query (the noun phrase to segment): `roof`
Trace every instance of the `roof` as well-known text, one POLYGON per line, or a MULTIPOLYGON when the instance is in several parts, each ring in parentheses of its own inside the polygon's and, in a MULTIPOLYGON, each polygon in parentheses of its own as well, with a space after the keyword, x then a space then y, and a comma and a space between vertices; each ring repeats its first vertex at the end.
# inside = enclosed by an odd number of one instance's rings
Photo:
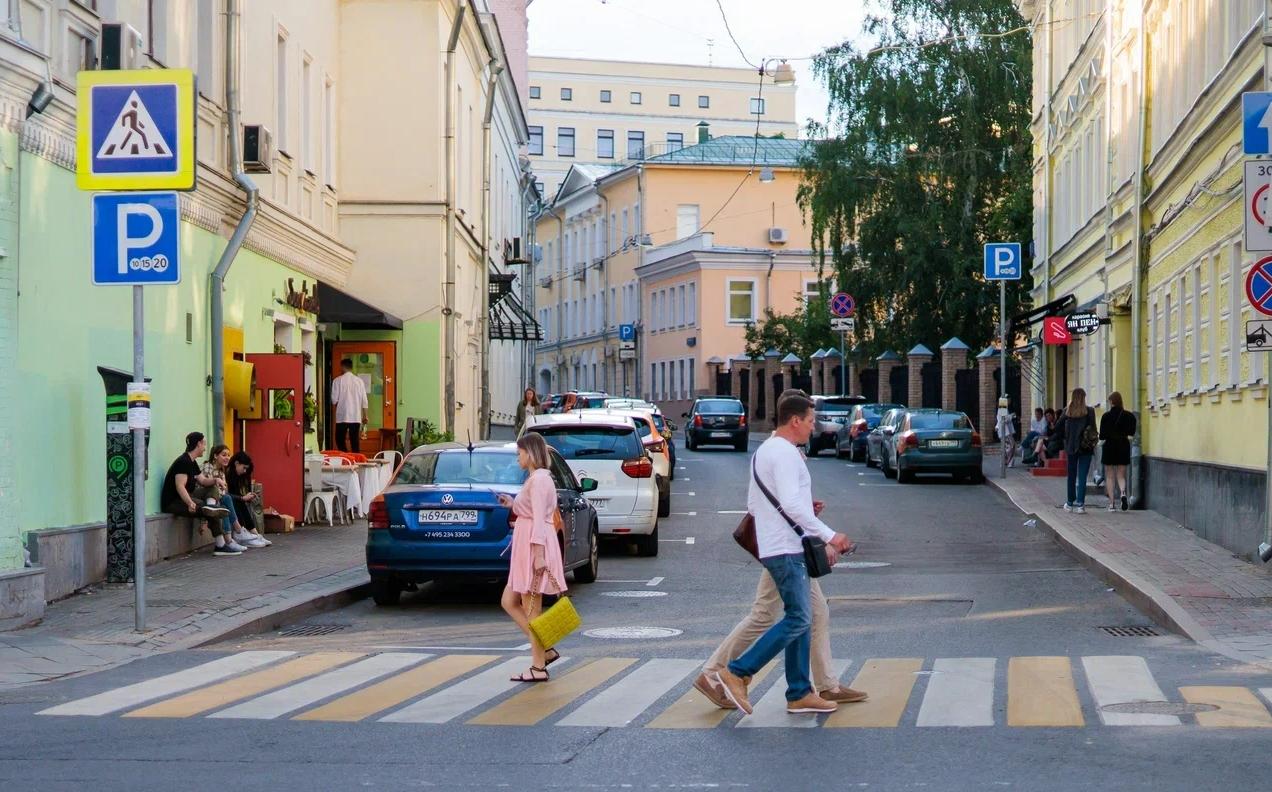
POLYGON ((588 416, 630 418, 641 418, 652 422, 651 417, 657 410, 653 408, 633 407, 629 408, 617 407, 608 407, 604 408, 591 408, 578 411, 581 415, 588 416))
POLYGON ((620 413, 609 413, 603 410, 581 410, 568 413, 557 413, 537 415, 527 422, 527 428, 543 426, 575 425, 584 426, 601 426, 632 427, 628 416, 620 413))
POLYGON ((910 350, 907 354, 909 356, 922 355, 933 356, 933 352, 923 344, 918 344, 910 350))
POLYGON ((811 143, 805 140, 730 135, 717 137, 704 142, 675 149, 653 156, 648 156, 645 161, 652 164, 749 165, 753 163, 772 166, 799 167, 799 157, 809 150, 811 143))
MULTIPOLYGON (((466 443, 452 442, 439 443, 419 446, 411 451, 407 456, 440 451, 466 451, 469 447, 466 443)), ((489 450, 493 449, 510 450, 515 450, 515 442, 502 441, 480 441, 472 444, 473 450, 489 450)))
POLYGON ((891 350, 887 350, 876 358, 877 361, 899 361, 901 357, 891 350))
POLYGON ((942 350, 970 350, 970 347, 960 339, 956 337, 952 337, 939 348, 942 350))

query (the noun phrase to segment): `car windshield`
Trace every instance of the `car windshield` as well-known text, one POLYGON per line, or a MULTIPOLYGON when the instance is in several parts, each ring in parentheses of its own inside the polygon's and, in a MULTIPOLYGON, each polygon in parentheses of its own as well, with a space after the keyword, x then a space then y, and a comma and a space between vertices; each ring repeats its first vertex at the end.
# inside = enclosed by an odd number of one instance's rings
POLYGON ((533 431, 539 432, 550 445, 566 460, 579 459, 624 460, 642 456, 643 448, 634 428, 610 427, 569 426, 565 427, 535 427, 533 431))
POLYGON ((841 403, 837 401, 823 400, 816 405, 816 411, 822 413, 846 413, 851 412, 854 405, 846 403, 841 403))
POLYGON ((868 420, 878 419, 891 409, 895 409, 897 405, 883 404, 877 405, 866 405, 862 406, 862 416, 868 420))
POLYGON ((641 418, 633 416, 632 421, 638 433, 642 439, 649 436, 652 431, 648 422, 641 418))
POLYGON ((651 418, 654 424, 661 433, 665 428, 665 421, 661 415, 653 414, 651 418))
POLYGON ((577 409, 590 408, 599 408, 604 407, 605 397, 601 396, 579 396, 575 406, 577 409))
POLYGON ((516 453, 508 450, 486 451, 447 450, 407 456, 393 484, 422 485, 449 484, 484 484, 521 485, 527 473, 518 466, 516 453))
POLYGON ((967 429, 971 428, 970 420, 962 413, 950 412, 943 412, 939 413, 911 413, 909 425, 911 429, 967 429))
POLYGON ((699 402, 697 406, 697 413, 742 415, 743 411, 741 403, 737 401, 727 400, 705 400, 699 402))

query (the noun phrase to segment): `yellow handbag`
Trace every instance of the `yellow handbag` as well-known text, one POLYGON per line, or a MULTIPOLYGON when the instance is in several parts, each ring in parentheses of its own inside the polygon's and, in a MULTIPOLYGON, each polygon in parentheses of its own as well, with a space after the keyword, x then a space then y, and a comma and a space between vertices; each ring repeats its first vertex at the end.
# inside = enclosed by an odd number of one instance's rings
MULTIPOLYGON (((550 649, 581 626, 581 618, 568 597, 563 595, 564 588, 553 576, 551 580, 559 595, 557 600, 549 609, 530 619, 529 624, 530 631, 544 649, 550 649)), ((544 573, 535 576, 532 586, 533 595, 527 608, 527 616, 541 601, 540 582, 544 573)))

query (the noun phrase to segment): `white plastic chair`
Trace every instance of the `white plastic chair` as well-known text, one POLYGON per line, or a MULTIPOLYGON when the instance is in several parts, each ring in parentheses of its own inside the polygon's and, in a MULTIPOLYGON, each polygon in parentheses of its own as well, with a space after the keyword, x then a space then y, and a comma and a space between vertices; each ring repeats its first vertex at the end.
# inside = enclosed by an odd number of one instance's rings
POLYGON ((324 458, 327 465, 338 467, 349 465, 350 463, 347 458, 340 456, 330 456, 324 458))
POLYGON ((401 463, 403 456, 401 452, 396 450, 385 450, 376 454, 374 459, 381 460, 388 460, 391 464, 391 470, 395 470, 401 463))
POLYGON ((324 486, 322 479, 322 470, 325 460, 319 459, 312 459, 306 461, 305 484, 305 502, 303 522, 309 524, 311 513, 314 509, 315 504, 320 504, 323 510, 322 514, 327 520, 329 526, 333 526, 335 517, 339 516, 343 525, 345 519, 337 505, 341 495, 335 487, 324 486))

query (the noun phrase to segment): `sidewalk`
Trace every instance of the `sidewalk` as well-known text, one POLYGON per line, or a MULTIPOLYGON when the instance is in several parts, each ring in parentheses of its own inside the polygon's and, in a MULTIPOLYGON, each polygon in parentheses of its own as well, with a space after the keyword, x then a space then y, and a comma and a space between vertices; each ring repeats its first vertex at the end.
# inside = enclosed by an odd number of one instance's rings
POLYGON ((1212 650, 1237 660, 1272 667, 1272 568, 1243 561, 1224 548, 1201 539, 1182 526, 1151 510, 1108 513, 1104 489, 1087 486, 1087 515, 1068 514, 1058 507, 1065 501, 1066 479, 1034 477, 1020 465, 1007 471, 1007 479, 1000 479, 1000 458, 986 456, 985 470, 988 481, 1006 494, 1021 511, 1038 517, 1039 526, 1052 533, 1059 543, 1152 619, 1212 650))
POLYGON ((96 586, 48 606, 43 622, 31 628, 0 633, 0 690, 108 668, 148 655, 200 646, 234 633, 269 629, 312 612, 346 604, 362 595, 358 589, 368 582, 364 559, 365 521, 350 525, 298 527, 294 533, 268 535, 274 546, 249 551, 238 557, 215 557, 204 551, 149 567, 146 579, 147 633, 134 633, 133 588, 126 585, 96 586))

